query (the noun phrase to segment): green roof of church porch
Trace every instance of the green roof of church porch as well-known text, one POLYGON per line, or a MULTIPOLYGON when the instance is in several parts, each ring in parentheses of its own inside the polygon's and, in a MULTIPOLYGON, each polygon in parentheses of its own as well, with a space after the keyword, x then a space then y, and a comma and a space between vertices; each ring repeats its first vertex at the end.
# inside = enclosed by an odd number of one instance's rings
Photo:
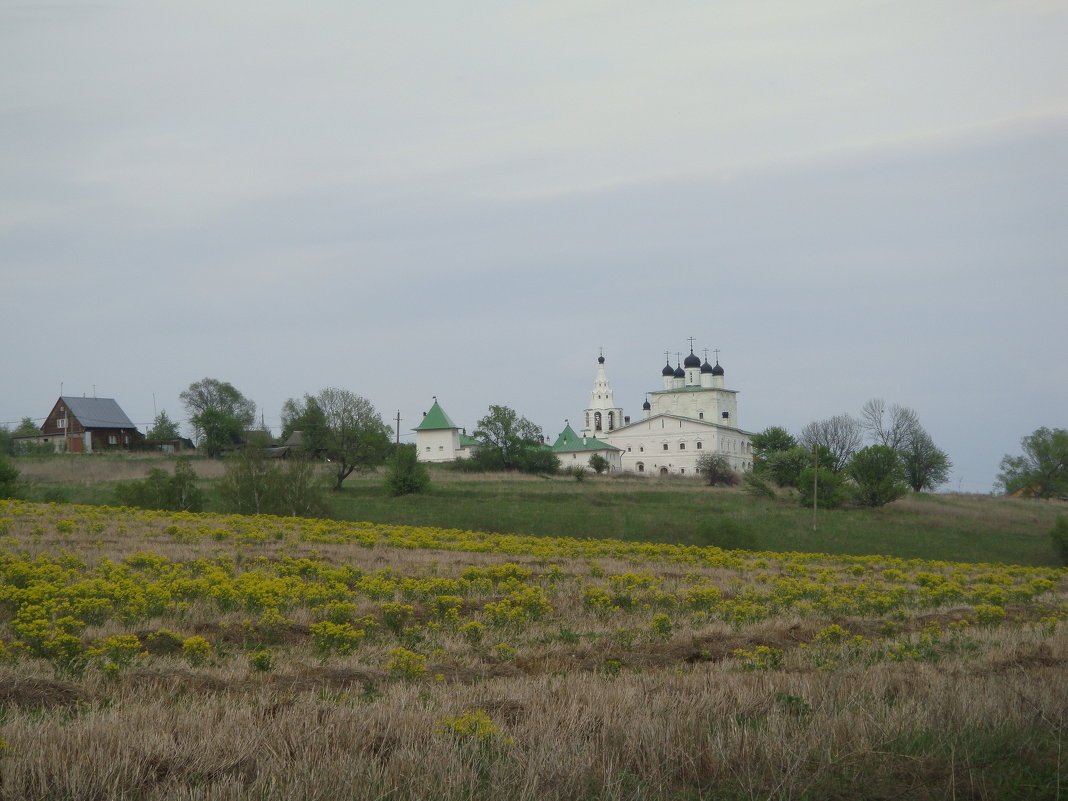
POLYGON ((457 429, 459 428, 448 416, 436 400, 431 408, 424 416, 420 424, 413 429, 415 431, 422 431, 448 429, 457 429))
POLYGON ((583 438, 574 431, 569 423, 558 437, 551 449, 555 452, 567 452, 609 450, 622 450, 617 447, 592 437, 583 438))

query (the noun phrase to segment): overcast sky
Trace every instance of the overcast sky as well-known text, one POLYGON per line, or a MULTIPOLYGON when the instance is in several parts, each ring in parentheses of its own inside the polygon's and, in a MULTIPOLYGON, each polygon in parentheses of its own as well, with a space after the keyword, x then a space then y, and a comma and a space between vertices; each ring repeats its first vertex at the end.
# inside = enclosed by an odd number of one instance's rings
POLYGON ((659 389, 664 354, 718 348, 728 387, 739 390, 739 424, 752 432, 777 424, 796 432, 809 421, 859 409, 872 396, 911 407, 956 466, 948 489, 987 493, 1002 457, 1038 426, 1068 427, 1068 2, 794 0, 466 2, 0 1, 0 424, 47 415, 59 394, 112 396, 144 431, 158 409, 185 421, 178 393, 205 376, 230 382, 255 402, 276 432, 283 401, 335 385, 368 397, 388 420, 400 412, 405 438, 436 395, 456 422, 471 429, 491 404, 508 404, 554 435, 588 405, 600 347, 618 403, 637 420, 646 391, 659 389))

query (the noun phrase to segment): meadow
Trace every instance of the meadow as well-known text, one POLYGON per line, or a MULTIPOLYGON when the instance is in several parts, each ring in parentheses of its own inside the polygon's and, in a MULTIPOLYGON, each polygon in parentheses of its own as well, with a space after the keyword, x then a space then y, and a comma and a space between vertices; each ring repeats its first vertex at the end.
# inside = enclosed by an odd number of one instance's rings
MULTIPOLYGON (((682 541, 546 536, 385 523, 157 512, 71 504, 0 501, 0 798, 5 799, 911 799, 1060 799, 1068 786, 1068 570, 1050 566, 699 546, 682 541)), ((709 504, 735 496, 696 487, 709 504)), ((620 482, 596 491, 626 495, 631 485, 620 482)))
MULTIPOLYGON (((469 474, 434 466, 430 492, 393 499, 384 489, 382 474, 352 475, 340 492, 326 493, 332 519, 464 529, 488 532, 619 539, 759 550, 827 552, 846 555, 885 554, 899 557, 1054 566, 1060 564, 1047 535, 1057 515, 1068 514, 1068 503, 963 494, 912 494, 881 509, 847 509, 813 512, 798 505, 787 490, 775 501, 752 498, 739 488, 710 488, 688 478, 656 479, 627 476, 574 478, 492 474, 469 474)), ((92 504, 111 503, 116 481, 143 478, 150 467, 169 467, 171 461, 150 455, 21 457, 16 465, 33 484, 35 499, 92 504)), ((225 468, 220 460, 194 459, 192 464, 208 494, 208 510, 223 511, 215 488, 225 468)))

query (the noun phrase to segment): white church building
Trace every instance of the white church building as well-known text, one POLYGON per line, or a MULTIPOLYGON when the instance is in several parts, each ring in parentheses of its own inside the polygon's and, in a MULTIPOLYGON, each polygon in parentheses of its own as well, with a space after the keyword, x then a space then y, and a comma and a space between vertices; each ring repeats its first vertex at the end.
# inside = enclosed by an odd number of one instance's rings
MULTIPOLYGON (((724 387, 724 371, 717 358, 714 366, 694 355, 692 347, 689 356, 674 368, 668 363, 661 372, 661 389, 648 392, 640 421, 632 421, 614 401, 614 395, 605 370, 605 357, 600 355, 588 406, 583 413, 582 431, 577 433, 569 423, 550 447, 560 459, 561 467, 586 466, 595 452, 607 460, 610 472, 624 471, 641 474, 697 476, 696 463, 701 455, 709 453, 725 455, 734 470, 742 473, 752 468, 751 434, 739 428, 737 391, 724 387)), ((480 444, 452 421, 436 400, 415 430, 418 460, 428 462, 447 462, 471 457, 480 444)))
POLYGON ((725 372, 718 360, 712 365, 696 356, 691 348, 690 355, 673 369, 668 362, 661 372, 661 388, 648 393, 640 420, 632 421, 614 401, 614 395, 606 374, 604 356, 600 355, 589 406, 584 413, 583 436, 595 438, 620 449, 621 470, 628 472, 657 475, 696 475, 697 460, 703 453, 723 454, 737 472, 744 472, 752 468, 751 434, 739 428, 737 391, 724 387, 725 372))

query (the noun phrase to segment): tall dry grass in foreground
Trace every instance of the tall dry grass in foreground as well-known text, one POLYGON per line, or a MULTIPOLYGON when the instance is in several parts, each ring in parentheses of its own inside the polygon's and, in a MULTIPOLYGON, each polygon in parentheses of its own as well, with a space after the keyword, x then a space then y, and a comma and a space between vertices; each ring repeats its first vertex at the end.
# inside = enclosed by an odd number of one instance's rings
POLYGON ((481 537, 477 534, 257 518, 179 515, 22 504, 0 504, 0 637, 6 655, 0 668, 0 799, 804 799, 1058 799, 1068 791, 1068 637, 1065 572, 871 559, 842 560, 696 549, 481 537), (79 615, 76 648, 60 636, 64 616, 79 615))

